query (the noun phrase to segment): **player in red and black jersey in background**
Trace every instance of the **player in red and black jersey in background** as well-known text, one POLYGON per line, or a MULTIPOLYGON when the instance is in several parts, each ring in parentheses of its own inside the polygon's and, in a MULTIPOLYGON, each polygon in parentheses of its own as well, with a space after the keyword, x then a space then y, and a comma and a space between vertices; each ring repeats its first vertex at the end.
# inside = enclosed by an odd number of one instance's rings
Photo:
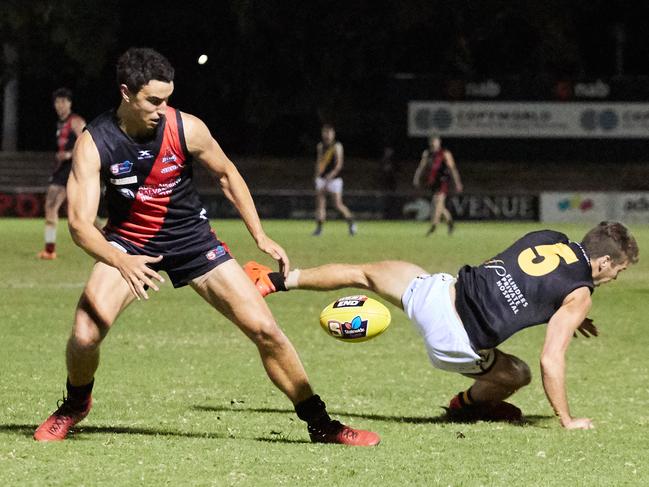
POLYGON ((416 188, 423 186, 427 188, 432 192, 431 203, 431 212, 430 227, 426 234, 427 236, 433 233, 442 218, 447 222, 449 234, 453 232, 454 226, 454 221, 450 212, 446 207, 446 201, 450 188, 450 181, 452 177, 456 192, 463 192, 463 187, 455 161, 451 152, 442 148, 440 136, 433 135, 429 139, 429 148, 423 151, 420 163, 413 178, 413 183, 416 188))
POLYGON ((56 237, 59 211, 66 198, 66 187, 72 164, 72 150, 77 139, 81 134, 85 125, 85 120, 80 116, 72 112, 72 92, 67 88, 59 88, 53 92, 52 96, 54 108, 58 117, 56 135, 55 168, 50 178, 45 200, 45 230, 44 235, 45 245, 43 250, 37 254, 39 259, 52 260, 56 258, 56 237))
POLYGON ((205 300, 237 325, 256 345, 269 378, 294 404, 298 417, 305 421, 312 441, 370 447, 379 443, 379 436, 372 432, 353 429, 331 419, 322 400, 313 391, 296 351, 276 323, 269 309, 225 245, 212 231, 192 182, 193 161, 203 164, 218 180, 225 195, 237 209, 259 249, 277 260, 285 272, 289 272, 289 260, 283 249, 265 234, 246 183, 200 119, 172 108, 167 104, 174 88, 174 70, 166 58, 151 49, 131 48, 118 60, 117 71, 121 100, 118 109, 107 112, 91 122, 75 146, 71 178, 68 186, 70 231, 75 242, 97 261, 76 309, 75 321, 67 346, 67 396, 60 407, 35 431, 34 438, 40 441, 64 440, 71 427, 87 415, 92 405, 91 393, 98 364, 100 345, 121 312, 136 299, 148 299, 147 288, 158 291, 161 270, 167 273, 174 287, 189 285, 205 300), (107 224, 103 234, 93 225, 99 202, 101 180, 106 186, 107 224))
POLYGON ((308 269, 293 269, 286 278, 257 263, 246 263, 245 270, 262 295, 293 289, 326 290, 354 287, 370 290, 404 310, 421 335, 432 365, 439 369, 462 374, 476 381, 471 387, 453 397, 447 409, 449 420, 467 421, 480 420, 498 420, 517 421, 523 418, 520 409, 504 400, 531 381, 531 372, 525 361, 501 351, 497 347, 515 333, 527 327, 547 323, 547 330, 540 361, 544 390, 564 429, 592 429, 591 419, 573 417, 568 406, 566 387, 566 350, 577 331, 586 336, 597 335, 597 329, 587 316, 591 307, 591 296, 595 286, 613 281, 629 265, 638 262, 638 244, 625 226, 617 222, 602 222, 586 234, 580 243, 571 241, 564 234, 549 230, 533 232, 524 236, 502 252, 480 265, 462 267, 456 278, 446 273, 429 274, 419 266, 406 262, 390 261, 362 264, 330 264, 308 269))

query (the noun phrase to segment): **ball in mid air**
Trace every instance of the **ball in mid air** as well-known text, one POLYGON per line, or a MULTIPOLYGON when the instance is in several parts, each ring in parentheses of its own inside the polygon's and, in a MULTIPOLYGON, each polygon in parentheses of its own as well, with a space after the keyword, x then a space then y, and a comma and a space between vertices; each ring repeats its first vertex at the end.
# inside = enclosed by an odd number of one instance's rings
POLYGON ((362 295, 341 297, 324 308, 320 315, 320 325, 328 335, 345 342, 362 342, 378 336, 386 330, 391 320, 391 314, 387 307, 375 299, 362 295))

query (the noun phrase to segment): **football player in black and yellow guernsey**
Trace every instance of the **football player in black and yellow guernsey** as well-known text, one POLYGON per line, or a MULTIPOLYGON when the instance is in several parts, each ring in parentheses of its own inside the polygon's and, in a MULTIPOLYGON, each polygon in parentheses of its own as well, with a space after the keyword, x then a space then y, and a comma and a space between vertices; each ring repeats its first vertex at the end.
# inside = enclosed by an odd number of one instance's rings
POLYGON ((357 226, 354 220, 353 215, 342 199, 343 185, 344 152, 342 144, 336 140, 335 128, 331 125, 325 123, 321 130, 321 140, 316 147, 317 155, 315 169, 316 209, 315 213, 316 221, 316 228, 313 233, 314 237, 322 234, 323 225, 326 220, 326 195, 330 194, 336 208, 343 216, 347 222, 349 235, 354 236, 357 232, 357 226))
POLYGON ((591 307, 591 296, 596 286, 615 280, 619 273, 638 260, 638 245, 624 224, 616 222, 602 222, 588 232, 580 243, 571 241, 566 235, 552 230, 537 231, 527 234, 501 253, 479 266, 463 266, 456 277, 442 273, 431 275, 417 265, 397 260, 356 265, 346 264, 330 264, 314 268, 291 271, 286 279, 266 267, 250 262, 244 268, 263 296, 274 291, 294 289, 327 290, 350 287, 369 289, 403 309, 422 335, 430 359, 435 368, 460 373, 476 380, 471 387, 452 398, 447 409, 449 420, 521 420, 520 408, 503 401, 531 381, 529 366, 519 358, 500 351, 497 347, 513 334, 527 327, 547 323, 546 337, 541 356, 541 368, 544 390, 564 429, 592 429, 592 419, 573 417, 570 412, 565 381, 565 354, 571 339, 578 331, 585 336, 597 336, 597 329, 587 315, 591 307))

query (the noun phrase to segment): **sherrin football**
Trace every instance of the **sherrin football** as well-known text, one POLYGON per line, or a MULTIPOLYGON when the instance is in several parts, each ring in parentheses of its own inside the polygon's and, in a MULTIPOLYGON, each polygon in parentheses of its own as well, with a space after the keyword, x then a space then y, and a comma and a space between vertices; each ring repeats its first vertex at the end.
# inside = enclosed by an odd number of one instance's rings
POLYGON ((345 342, 362 342, 378 336, 386 330, 391 320, 391 314, 387 307, 378 301, 365 295, 354 295, 340 298, 324 308, 320 315, 320 325, 328 335, 345 342))

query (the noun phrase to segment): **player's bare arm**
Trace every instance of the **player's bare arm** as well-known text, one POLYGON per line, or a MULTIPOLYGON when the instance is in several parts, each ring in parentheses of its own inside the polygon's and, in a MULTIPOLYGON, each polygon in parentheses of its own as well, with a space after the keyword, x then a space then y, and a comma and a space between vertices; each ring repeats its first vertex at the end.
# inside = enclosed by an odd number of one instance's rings
POLYGON ((421 185, 421 177, 422 173, 428 162, 428 150, 424 150, 421 157, 419 165, 417 168, 413 177, 413 186, 418 189, 421 185))
POLYGON ((543 385, 546 394, 550 403, 564 428, 569 429, 591 429, 595 426, 589 418, 573 418, 570 413, 565 382, 565 372, 566 368, 565 355, 571 340, 576 331, 583 326, 591 306, 591 298, 588 288, 583 287, 575 290, 566 297, 561 308, 557 310, 548 323, 546 336, 541 357, 541 366, 543 385))
POLYGON ((97 215, 100 196, 100 158, 95 144, 89 132, 84 132, 78 140, 74 147, 72 169, 67 185, 68 203, 68 222, 71 235, 76 244, 96 259, 118 269, 126 281, 134 295, 139 299, 148 299, 148 295, 145 289, 146 285, 157 291, 159 287, 155 284, 154 279, 164 283, 163 278, 145 264, 159 261, 162 257, 136 256, 129 255, 120 251, 108 243, 100 231, 94 225, 97 215))
POLYGON ((279 262, 281 271, 287 276, 289 269, 289 259, 283 248, 267 236, 263 229, 253 200, 247 185, 235 166, 225 154, 204 123, 196 117, 182 112, 183 123, 189 152, 217 177, 222 190, 227 198, 234 205, 260 250, 268 254, 279 262))
POLYGON ((453 156, 451 152, 447 150, 445 153, 445 160, 448 167, 451 172, 455 187, 457 192, 463 192, 463 186, 460 177, 459 172, 453 156))

